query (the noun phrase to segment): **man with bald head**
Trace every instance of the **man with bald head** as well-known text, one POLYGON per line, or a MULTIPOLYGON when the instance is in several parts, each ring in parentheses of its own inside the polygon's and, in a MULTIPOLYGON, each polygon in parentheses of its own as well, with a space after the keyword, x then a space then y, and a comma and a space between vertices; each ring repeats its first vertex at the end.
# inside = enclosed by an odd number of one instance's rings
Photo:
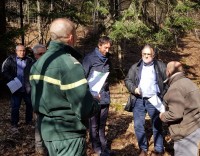
POLYGON ((164 122, 168 123, 171 137, 174 141, 174 146, 175 156, 198 156, 198 145, 200 141, 200 91, 197 85, 187 78, 185 76, 182 64, 176 61, 172 61, 167 64, 166 73, 168 78, 165 82, 169 84, 169 88, 164 97, 164 101, 168 110, 164 113, 160 113, 160 119, 164 122))
POLYGON ((49 156, 82 156, 86 155, 86 121, 99 110, 99 105, 98 107, 99 97, 93 97, 90 92, 87 81, 84 75, 84 71, 81 64, 72 55, 76 52, 73 48, 76 40, 76 33, 74 24, 70 20, 62 18, 53 20, 50 29, 51 41, 46 52, 31 68, 30 76, 32 103, 34 110, 38 115, 38 127, 45 145, 48 151, 49 156))
POLYGON ((66 19, 65 20, 61 18, 57 19, 51 24, 50 30, 51 40, 55 41, 59 41, 63 43, 73 47, 76 41, 76 33, 75 26, 70 20, 66 19))

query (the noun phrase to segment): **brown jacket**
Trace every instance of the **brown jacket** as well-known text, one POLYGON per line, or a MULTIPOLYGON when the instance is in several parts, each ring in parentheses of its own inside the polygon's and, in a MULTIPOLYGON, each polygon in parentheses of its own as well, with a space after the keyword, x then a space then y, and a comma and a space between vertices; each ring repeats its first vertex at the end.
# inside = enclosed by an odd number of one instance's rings
POLYGON ((168 123, 169 125, 169 129, 172 139, 175 140, 181 139, 187 136, 193 132, 197 129, 200 128, 200 91, 196 84, 195 84, 189 79, 184 76, 184 73, 180 72, 174 75, 168 80, 169 88, 167 92, 164 97, 164 100, 167 106, 168 110, 162 114, 161 120, 168 123))

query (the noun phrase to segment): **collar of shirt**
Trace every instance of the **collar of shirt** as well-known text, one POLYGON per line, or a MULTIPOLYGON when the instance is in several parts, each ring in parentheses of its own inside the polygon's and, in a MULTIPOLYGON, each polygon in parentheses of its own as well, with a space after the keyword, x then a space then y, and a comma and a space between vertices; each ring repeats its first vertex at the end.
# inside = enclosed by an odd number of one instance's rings
POLYGON ((17 60, 21 60, 21 61, 26 59, 26 57, 21 58, 17 56, 16 55, 17 60))
POLYGON ((102 55, 98 48, 95 48, 95 51, 98 57, 104 62, 108 59, 106 56, 102 55))
POLYGON ((143 63, 144 66, 150 66, 154 65, 154 61, 153 61, 149 63, 148 64, 144 62, 143 63))

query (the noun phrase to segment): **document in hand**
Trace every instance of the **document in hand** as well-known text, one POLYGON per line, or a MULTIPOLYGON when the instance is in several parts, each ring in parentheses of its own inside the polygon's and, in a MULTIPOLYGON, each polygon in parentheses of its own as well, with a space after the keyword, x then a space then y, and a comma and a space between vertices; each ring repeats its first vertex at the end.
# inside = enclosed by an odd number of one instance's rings
POLYGON ((22 87, 22 83, 20 81, 16 76, 14 79, 14 80, 11 81, 7 83, 7 85, 9 88, 11 92, 12 93, 13 93, 22 87))
POLYGON ((160 99, 157 95, 155 95, 148 99, 148 100, 155 108, 156 106, 156 109, 160 112, 165 112, 165 107, 162 103, 160 99))
POLYGON ((109 72, 104 73, 96 71, 94 71, 88 79, 88 81, 91 93, 100 93, 100 91, 102 88, 109 74, 109 72))

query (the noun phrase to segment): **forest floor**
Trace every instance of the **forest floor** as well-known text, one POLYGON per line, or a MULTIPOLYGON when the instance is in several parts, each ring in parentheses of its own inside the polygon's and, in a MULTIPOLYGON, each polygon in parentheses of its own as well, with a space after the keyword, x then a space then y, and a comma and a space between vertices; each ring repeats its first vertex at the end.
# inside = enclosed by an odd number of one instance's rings
MULTIPOLYGON (((34 128, 35 128, 34 124, 26 125, 24 119, 25 105, 22 105, 20 111, 19 133, 14 134, 11 130, 10 123, 10 115, 9 98, 4 98, 0 100, 0 108, 1 106, 0 113, 0 155, 5 156, 40 156, 35 154, 34 137, 34 128)), ((139 151, 137 145, 136 139, 133 130, 132 113, 125 112, 121 109, 118 109, 112 104, 110 108, 109 117, 107 123, 106 131, 108 140, 108 143, 112 149, 113 155, 118 156, 137 156, 139 151)), ((166 156, 173 154, 173 149, 170 141, 167 135, 166 140, 170 142, 165 142, 166 156)), ((148 123, 146 125, 148 137, 150 139, 152 134, 151 133, 151 128, 149 119, 147 118, 146 122, 148 123)), ((87 152, 88 156, 95 156, 95 155, 88 140, 87 148, 87 152)), ((150 150, 153 149, 153 143, 151 138, 150 145, 150 150)))
MULTIPOLYGON (((138 156, 139 151, 137 143, 133 129, 132 114, 127 112, 123 111, 123 105, 126 101, 127 95, 128 94, 124 92, 120 93, 115 92, 120 88, 124 88, 122 84, 118 84, 111 87, 111 95, 113 99, 110 109, 109 114, 106 130, 109 145, 115 156, 138 156), (116 94, 122 94, 119 101, 115 100, 115 97, 120 97, 120 96, 116 94)), ((24 118, 25 106, 23 105, 21 106, 20 113, 19 134, 13 134, 10 130, 10 108, 8 95, 0 99, 0 155, 5 156, 38 156, 35 154, 34 139, 34 124, 28 126, 24 124, 24 118)), ((167 62, 174 60, 181 61, 185 66, 187 70, 188 76, 193 80, 199 85, 200 79, 200 66, 199 62, 200 58, 200 42, 192 35, 188 35, 179 41, 179 48, 175 51, 168 54, 162 54, 161 58, 167 62)), ((170 138, 166 130, 164 131, 165 139, 164 143, 165 147, 165 151, 164 156, 173 156, 173 142, 170 138)), ((149 154, 153 150, 152 131, 149 118, 147 116, 146 121, 146 128, 149 140, 149 154)), ((87 152, 88 156, 94 156, 94 153, 91 148, 91 144, 88 142, 87 152)))

